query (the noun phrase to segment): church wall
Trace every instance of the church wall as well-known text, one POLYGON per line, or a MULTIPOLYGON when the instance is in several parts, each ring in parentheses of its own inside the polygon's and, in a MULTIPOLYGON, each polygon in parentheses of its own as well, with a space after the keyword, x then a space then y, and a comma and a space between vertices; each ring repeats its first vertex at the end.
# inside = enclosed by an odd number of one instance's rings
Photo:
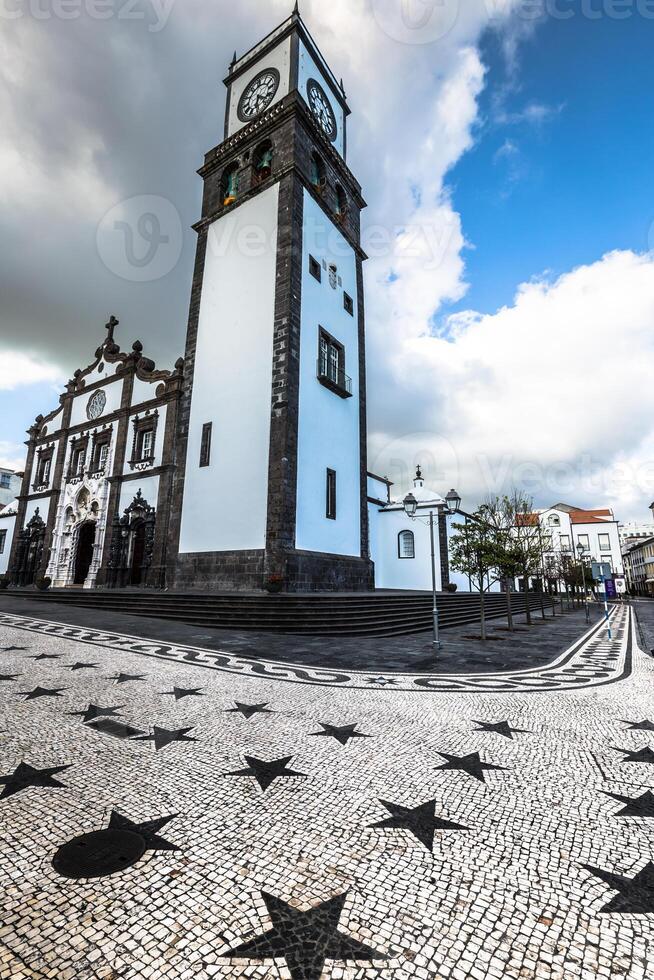
MULTIPOLYGON (((87 405, 94 392, 88 390, 88 382, 85 389, 73 399, 70 427, 85 425, 92 427, 96 426, 99 420, 89 421, 87 413, 87 405)), ((117 378, 101 386, 101 390, 106 394, 106 405, 103 411, 103 415, 107 415, 119 409, 121 402, 123 384, 121 379, 117 378)))
POLYGON ((361 555, 361 487, 359 395, 358 315, 356 301, 352 317, 343 306, 343 290, 355 299, 357 295, 355 252, 305 189, 300 357, 296 547, 301 550, 352 556, 361 555), (318 382, 316 374, 319 349, 319 326, 323 328, 345 347, 345 372, 352 377, 353 398, 342 398, 318 382), (336 262, 343 286, 331 289, 327 270, 323 269, 320 284, 309 272, 309 254, 319 261, 336 262), (337 476, 337 494, 336 521, 326 518, 326 468, 335 469, 337 476))
POLYGON ((157 396, 156 392, 161 383, 158 381, 151 382, 142 380, 135 376, 133 384, 133 392, 131 400, 131 405, 137 405, 154 400, 157 396))
POLYGON ((179 551, 183 554, 222 551, 259 550, 265 547, 270 427, 277 230, 278 218, 279 184, 274 185, 213 223, 209 232, 197 337, 194 378, 190 413, 179 551), (203 424, 213 423, 210 466, 199 467, 203 424))
POLYGON ((4 574, 7 572, 16 523, 16 513, 5 516, 0 511, 0 533, 6 530, 6 535, 3 550, 0 554, 0 575, 4 574))
POLYGON ((147 476, 145 473, 142 479, 126 481, 121 485, 118 509, 119 516, 122 516, 125 510, 133 501, 140 489, 142 495, 150 506, 156 507, 157 503, 159 487, 159 476, 147 476))
POLYGON ((27 501, 23 526, 25 526, 30 522, 38 507, 40 517, 47 523, 51 504, 51 497, 42 497, 40 498, 33 498, 27 501))
POLYGON ((324 71, 320 69, 306 47, 304 42, 300 39, 299 55, 298 90, 308 105, 307 83, 311 77, 319 82, 328 97, 336 119, 338 131, 336 139, 333 144, 340 154, 344 156, 344 149, 345 119, 343 110, 337 99, 333 96, 330 86, 326 80, 324 71))
POLYGON ((238 105, 242 94, 250 82, 266 68, 276 68, 280 73, 280 84, 275 96, 270 104, 269 109, 289 94, 291 51, 291 37, 287 38, 265 56, 264 61, 257 61, 254 65, 235 80, 232 84, 228 120, 228 136, 233 135, 250 123, 241 121, 238 117, 238 105))
POLYGON ((39 492, 44 492, 52 490, 54 484, 55 468, 55 462, 59 448, 60 438, 51 439, 46 438, 38 443, 32 464, 29 476, 29 489, 30 493, 36 492, 34 489, 39 462, 38 450, 49 450, 51 446, 53 451, 52 463, 51 463, 48 481, 39 488, 39 492))
MULTIPOLYGON (((378 513, 378 548, 375 557, 375 588, 410 590, 431 590, 431 550, 429 526, 425 522, 429 515, 428 511, 418 511, 421 520, 411 521, 401 509, 378 513), (415 559, 400 559, 398 551, 398 535, 405 530, 414 533, 415 559)), ((441 579, 438 528, 436 524, 435 529, 436 578, 437 591, 441 589, 441 579)))

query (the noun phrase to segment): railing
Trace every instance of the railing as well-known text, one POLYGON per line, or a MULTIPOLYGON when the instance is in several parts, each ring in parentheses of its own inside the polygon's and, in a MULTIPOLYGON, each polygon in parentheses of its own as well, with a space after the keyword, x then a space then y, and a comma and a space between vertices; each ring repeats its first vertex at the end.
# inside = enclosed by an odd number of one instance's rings
POLYGON ((339 370, 330 362, 320 357, 317 362, 317 375, 319 382, 343 398, 347 398, 352 397, 352 379, 343 372, 339 370))

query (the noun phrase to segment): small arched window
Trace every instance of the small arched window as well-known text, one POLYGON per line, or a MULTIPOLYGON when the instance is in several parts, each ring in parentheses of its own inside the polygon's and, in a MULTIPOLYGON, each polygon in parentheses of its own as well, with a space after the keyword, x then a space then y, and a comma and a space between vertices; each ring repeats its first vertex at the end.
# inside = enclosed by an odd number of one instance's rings
POLYGON ((222 194, 223 206, 227 206, 233 203, 236 199, 238 195, 239 180, 238 175, 238 163, 234 163, 224 171, 222 178, 222 194))
POLYGON ((398 536, 398 557, 401 559, 415 559, 415 545, 414 532, 407 530, 400 532, 398 536))
POLYGON ((557 514, 552 514, 548 519, 549 526, 554 526, 558 527, 561 523, 560 518, 557 514))
POLYGON ((266 180, 272 174, 273 147, 271 142, 268 140, 258 146, 254 153, 253 160, 253 182, 256 184, 266 180))
POLYGON ((322 192, 326 184, 326 173, 324 161, 320 155, 316 152, 313 152, 311 159, 311 183, 318 192, 322 192))
POLYGON ((347 218, 348 212, 348 201, 347 196, 342 186, 339 183, 336 187, 336 200, 337 204, 336 211, 338 218, 342 222, 347 218))

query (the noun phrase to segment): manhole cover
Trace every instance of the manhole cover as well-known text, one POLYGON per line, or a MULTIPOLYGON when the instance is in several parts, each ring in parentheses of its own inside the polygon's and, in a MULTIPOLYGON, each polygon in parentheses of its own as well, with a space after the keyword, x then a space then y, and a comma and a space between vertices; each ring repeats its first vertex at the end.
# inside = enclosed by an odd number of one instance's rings
POLYGON ((128 830, 105 829, 76 837, 60 847, 53 859, 53 867, 62 876, 73 879, 94 878, 110 875, 133 865, 141 858, 146 849, 146 840, 140 835, 128 830))

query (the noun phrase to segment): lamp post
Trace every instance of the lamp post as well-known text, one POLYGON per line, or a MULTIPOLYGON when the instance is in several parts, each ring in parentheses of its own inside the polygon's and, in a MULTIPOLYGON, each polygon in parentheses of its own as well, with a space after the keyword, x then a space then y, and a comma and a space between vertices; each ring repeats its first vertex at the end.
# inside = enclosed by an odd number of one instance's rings
MULTIPOLYGON (((435 541, 434 530, 434 508, 438 515, 445 513, 456 513, 461 501, 455 491, 450 491, 445 499, 445 505, 437 504, 430 508, 428 522, 430 533, 432 598, 433 647, 435 651, 441 650, 436 583, 435 541)), ((403 500, 405 515, 413 521, 424 519, 417 517, 418 502, 413 494, 409 493, 403 500)))
POLYGON ((590 621, 590 616, 587 593, 585 575, 585 566, 583 562, 583 556, 586 550, 580 540, 577 545, 577 550, 582 570, 582 578, 584 597, 585 610, 586 624, 588 625, 590 621))

